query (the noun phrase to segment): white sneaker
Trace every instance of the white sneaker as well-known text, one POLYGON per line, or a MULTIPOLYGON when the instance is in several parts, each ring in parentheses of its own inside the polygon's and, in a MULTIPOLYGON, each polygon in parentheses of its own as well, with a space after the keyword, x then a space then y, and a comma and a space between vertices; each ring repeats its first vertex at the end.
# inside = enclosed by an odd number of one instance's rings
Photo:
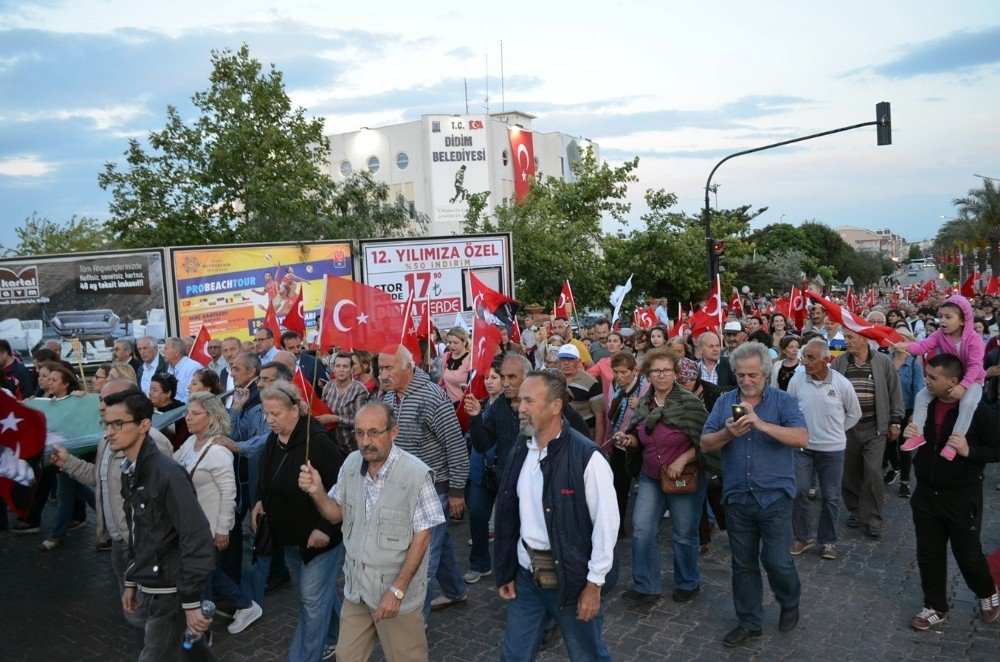
POLYGON ((237 610, 234 614, 234 619, 227 629, 229 633, 234 634, 240 633, 259 618, 263 613, 260 605, 252 601, 251 606, 244 609, 237 610))
POLYGON ((322 657, 321 659, 325 661, 335 659, 336 655, 336 645, 325 645, 323 651, 322 657))
POLYGON ((467 584, 475 584, 483 577, 491 575, 491 569, 483 572, 479 572, 472 570, 468 570, 463 576, 463 581, 467 584))

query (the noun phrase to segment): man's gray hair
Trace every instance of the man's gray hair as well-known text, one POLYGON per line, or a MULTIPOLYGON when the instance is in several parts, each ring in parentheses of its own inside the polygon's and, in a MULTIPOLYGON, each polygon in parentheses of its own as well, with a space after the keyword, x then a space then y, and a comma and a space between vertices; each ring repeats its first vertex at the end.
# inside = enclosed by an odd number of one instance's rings
POLYGON ((248 370, 252 370, 255 375, 259 375, 262 365, 261 361, 256 353, 248 352, 242 352, 234 359, 234 363, 238 362, 242 366, 248 370))
POLYGON ((827 359, 830 355, 830 350, 827 341, 821 337, 818 338, 813 338, 806 343, 802 348, 803 352, 810 347, 815 347, 820 349, 820 356, 827 359))
POLYGON ((260 370, 267 369, 273 369, 278 373, 277 376, 278 380, 290 382, 294 379, 294 372, 286 365, 277 361, 272 361, 261 366, 260 370))
POLYGON ((381 400, 374 400, 362 406, 355 414, 355 421, 360 413, 367 409, 375 409, 381 411, 386 422, 386 428, 389 429, 396 427, 397 423, 396 413, 392 406, 381 400))
POLYGON ((171 347, 183 356, 187 356, 188 352, 187 345, 184 340, 178 337, 170 337, 165 340, 165 347, 171 347))
POLYGON ((707 331, 700 334, 695 340, 695 345, 700 348, 702 345, 702 340, 704 337, 709 335, 714 336, 719 340, 721 345, 721 337, 714 332, 707 331))
POLYGON ((114 345, 120 344, 126 348, 130 353, 133 353, 135 349, 135 345, 134 341, 130 338, 119 338, 114 341, 114 345))
POLYGON ((400 344, 395 354, 401 359, 401 369, 408 370, 415 368, 415 359, 409 349, 400 344))
POLYGON ((761 343, 757 342, 746 342, 735 348, 729 355, 730 363, 735 372, 737 363, 755 358, 759 359, 761 372, 766 375, 770 375, 772 364, 772 360, 769 349, 761 343))
POLYGON ((517 363, 521 369, 522 375, 526 375, 534 369, 530 361, 523 355, 516 352, 508 352, 503 355, 503 359, 501 365, 510 362, 517 363))

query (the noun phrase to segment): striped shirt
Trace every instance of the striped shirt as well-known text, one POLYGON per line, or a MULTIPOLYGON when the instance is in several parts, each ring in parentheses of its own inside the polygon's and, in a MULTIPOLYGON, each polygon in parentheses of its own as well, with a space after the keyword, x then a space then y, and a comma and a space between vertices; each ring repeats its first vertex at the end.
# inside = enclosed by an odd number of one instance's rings
POLYGON ((876 396, 871 363, 856 364, 852 356, 848 361, 845 376, 853 386, 861 408, 861 418, 865 420, 872 419, 876 416, 876 396))
POLYGON ((357 411, 367 402, 369 394, 365 386, 359 382, 352 379, 342 393, 337 385, 336 380, 329 381, 323 389, 322 398, 333 413, 339 417, 338 422, 333 431, 335 438, 342 451, 348 454, 357 448, 354 436, 354 421, 357 411))
POLYGON ((447 483, 453 497, 462 498, 469 471, 469 462, 465 439, 453 406, 441 388, 434 384, 423 370, 415 367, 413 379, 400 399, 395 391, 386 392, 381 398, 395 410, 400 431, 395 443, 421 460, 432 470, 436 484, 447 483))

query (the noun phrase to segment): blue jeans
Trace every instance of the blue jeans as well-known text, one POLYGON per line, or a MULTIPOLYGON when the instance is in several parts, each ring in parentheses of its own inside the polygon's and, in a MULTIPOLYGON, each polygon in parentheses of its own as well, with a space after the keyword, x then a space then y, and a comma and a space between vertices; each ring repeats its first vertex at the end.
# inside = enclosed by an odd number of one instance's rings
POLYGON ((793 528, 795 540, 806 542, 812 540, 812 528, 808 492, 813 483, 814 476, 818 476, 820 490, 822 499, 819 519, 817 540, 820 545, 833 544, 837 541, 836 525, 839 516, 841 499, 840 495, 844 458, 844 451, 815 451, 807 449, 796 449, 794 453, 795 463, 795 480, 796 490, 793 508, 793 528))
MULTIPOLYGON (((95 494, 93 489, 76 481, 64 472, 58 472, 57 477, 57 501, 58 505, 56 521, 52 531, 51 538, 57 540, 65 540, 70 522, 73 518, 78 498, 83 500, 91 509, 95 509, 95 494)), ((84 519, 86 511, 84 510, 84 519)))
POLYGON ((217 603, 222 602, 233 611, 247 608, 251 606, 251 600, 243 590, 237 585, 218 562, 222 553, 217 549, 215 550, 216 564, 215 569, 209 579, 205 584, 204 599, 211 600, 217 603))
POLYGON ((751 498, 750 503, 738 503, 731 501, 726 504, 727 528, 732 557, 732 579, 734 607, 741 626, 752 631, 761 630, 763 617, 761 563, 767 572, 768 581, 777 601, 783 609, 798 606, 801 590, 800 578, 790 552, 792 541, 791 515, 792 511, 792 499, 784 495, 766 509, 762 508, 751 498))
POLYGON ((471 570, 481 573, 491 571, 491 558, 489 548, 489 523, 497 493, 470 481, 469 506, 468 504, 470 533, 472 544, 469 560, 471 570))
POLYGON ((602 638, 602 628, 604 616, 604 603, 603 598, 597 616, 587 623, 576 619, 576 607, 559 608, 556 589, 541 589, 536 586, 529 571, 519 566, 515 584, 516 598, 508 604, 501 660, 507 662, 518 662, 537 659, 542 640, 550 618, 555 620, 562 634, 569 660, 612 660, 602 638))
MULTIPOLYGON (((303 565, 298 546, 284 546, 284 552, 291 574, 300 584, 300 603, 298 624, 292 639, 288 656, 289 661, 320 660, 331 623, 331 613, 338 598, 335 572, 343 547, 341 545, 315 557, 303 565)), ((243 581, 244 591, 260 604, 262 600, 270 566, 270 557, 259 557, 244 575, 243 581)))
POLYGON ((433 528, 428 552, 429 556, 428 569, 428 585, 423 612, 424 622, 428 622, 434 591, 434 580, 440 583, 443 594, 447 597, 454 600, 461 599, 468 593, 452 547, 449 531, 448 515, 449 511, 447 494, 438 495, 445 515, 445 522, 433 528))
POLYGON ((345 549, 343 543, 341 543, 331 551, 335 556, 333 573, 330 579, 334 586, 333 607, 331 613, 329 630, 326 638, 325 645, 330 646, 336 646, 339 639, 339 632, 340 616, 343 604, 341 597, 336 587, 339 576, 343 573, 345 554, 345 549))
POLYGON ((638 478, 638 490, 633 512, 633 526, 632 541, 634 590, 642 593, 659 595, 662 591, 662 583, 657 538, 664 513, 668 508, 671 514, 674 586, 679 589, 690 590, 700 586, 699 560, 700 552, 699 524, 706 491, 706 481, 703 473, 699 478, 697 492, 685 495, 664 493, 659 481, 655 481, 641 472, 638 478))

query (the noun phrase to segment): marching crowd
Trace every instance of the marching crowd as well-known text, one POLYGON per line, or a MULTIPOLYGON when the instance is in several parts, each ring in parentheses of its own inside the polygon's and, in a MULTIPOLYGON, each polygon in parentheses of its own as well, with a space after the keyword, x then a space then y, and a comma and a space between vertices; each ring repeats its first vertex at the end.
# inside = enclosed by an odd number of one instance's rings
MULTIPOLYGON (((108 549, 125 619, 145 633, 141 661, 174 658, 186 636, 210 660, 210 599, 234 636, 266 616, 268 591, 295 578, 301 600, 288 660, 367 660, 378 642, 388 660, 428 660, 428 614, 467 601, 468 586, 489 577, 508 603, 501 659, 530 660, 560 635, 571 660, 611 659, 602 635, 605 602, 613 589, 640 608, 662 599, 664 573, 657 540, 663 522, 670 522, 671 600, 687 604, 701 594, 700 560, 717 528, 727 533, 736 624, 721 640, 733 648, 761 635, 764 626, 762 566, 780 609, 777 628, 786 633, 798 624, 801 585, 795 559, 811 552, 835 563, 840 524, 861 529, 873 542, 883 535, 884 485, 891 484, 912 508, 924 605, 909 624, 922 631, 947 621, 947 545, 976 598, 982 622, 1000 619, 1000 599, 981 546, 984 465, 1000 460, 996 428, 1000 348, 992 299, 930 296, 919 309, 905 302, 893 308, 886 292, 864 311, 869 322, 893 328, 903 340, 883 346, 827 318, 827 308, 816 303, 801 330, 781 313, 732 314, 695 338, 669 320, 663 300, 652 328, 619 328, 605 317, 575 331, 568 318, 521 317, 519 342, 512 341, 505 326, 485 382, 485 399, 468 394, 473 365, 469 332, 459 325, 443 334, 435 359, 415 357, 402 345, 373 352, 316 352, 310 338, 258 328, 251 344, 232 337, 208 342, 209 366, 191 360, 191 338, 116 340, 112 363, 98 366, 89 390, 98 394, 103 437, 94 452, 79 457, 56 445, 37 481, 31 508, 15 522, 3 510, 0 526, 20 535, 41 533, 41 515, 55 493, 56 520, 39 550, 54 554, 94 510, 98 549, 108 549), (468 517, 471 540, 467 564, 449 532, 449 520, 468 517), (154 412, 185 411, 162 430, 153 426, 154 412), (619 551, 631 546, 631 579, 621 575, 619 551), (326 407, 318 414, 309 385, 326 407)), ((0 338, 3 387, 16 398, 69 398, 89 389, 61 357, 58 341, 36 349, 30 370, 0 338)))

